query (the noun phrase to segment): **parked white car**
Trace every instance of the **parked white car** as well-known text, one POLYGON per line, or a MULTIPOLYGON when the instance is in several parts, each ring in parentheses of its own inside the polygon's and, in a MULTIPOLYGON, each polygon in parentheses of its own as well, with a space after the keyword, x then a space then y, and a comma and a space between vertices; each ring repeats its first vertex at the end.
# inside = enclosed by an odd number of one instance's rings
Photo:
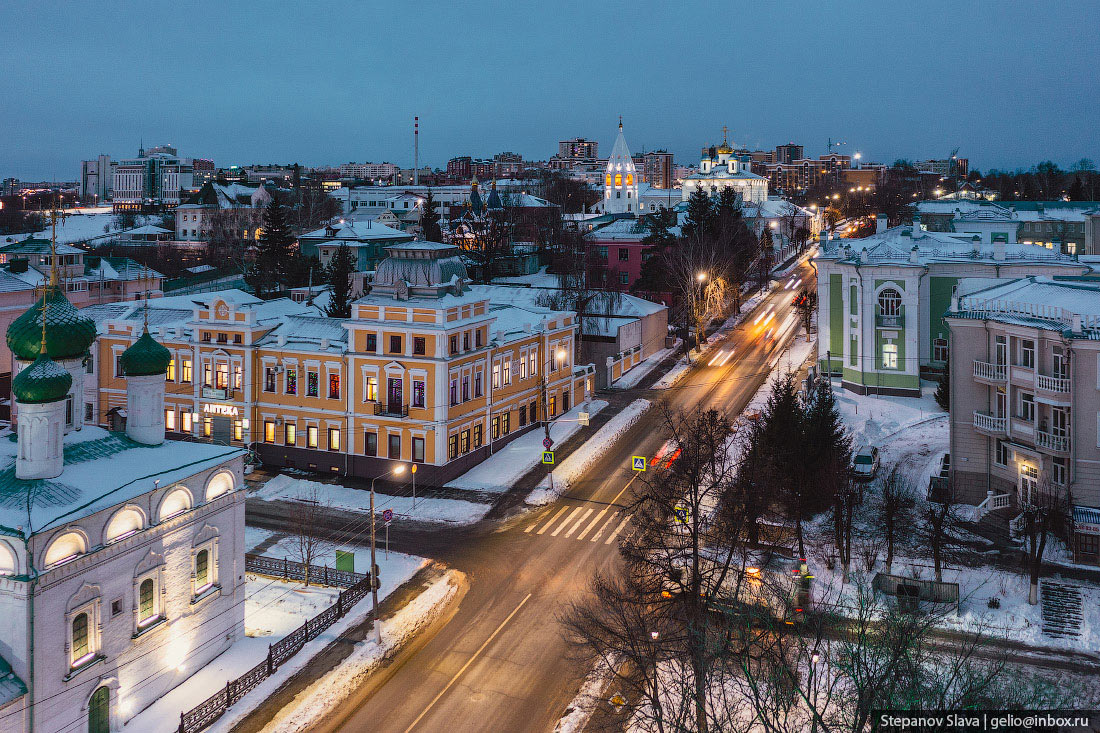
POLYGON ((860 446, 853 457, 852 470, 853 475, 856 479, 863 480, 872 480, 876 474, 880 464, 879 451, 875 446, 860 446))

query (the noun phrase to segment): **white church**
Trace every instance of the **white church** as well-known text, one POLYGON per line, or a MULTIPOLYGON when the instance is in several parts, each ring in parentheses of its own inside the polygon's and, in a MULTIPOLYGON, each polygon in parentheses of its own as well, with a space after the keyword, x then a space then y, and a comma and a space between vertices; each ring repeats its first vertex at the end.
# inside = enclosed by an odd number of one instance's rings
POLYGON ((200 669, 244 634, 244 527, 243 450, 219 445, 165 440, 164 391, 169 352, 146 331, 121 355, 120 365, 127 380, 126 433, 114 433, 83 423, 81 396, 88 350, 95 338, 95 325, 67 301, 54 275, 40 300, 10 326, 6 334, 19 370, 12 383, 16 412, 16 435, 0 441, 0 733, 80 731, 110 733, 200 669))
POLYGON ((682 185, 682 200, 687 201, 696 190, 702 189, 713 195, 726 188, 734 188, 740 193, 742 201, 762 205, 768 198, 769 182, 767 178, 751 172, 751 162, 738 157, 724 135, 723 142, 719 146, 709 148, 702 157, 698 171, 686 177, 682 185))

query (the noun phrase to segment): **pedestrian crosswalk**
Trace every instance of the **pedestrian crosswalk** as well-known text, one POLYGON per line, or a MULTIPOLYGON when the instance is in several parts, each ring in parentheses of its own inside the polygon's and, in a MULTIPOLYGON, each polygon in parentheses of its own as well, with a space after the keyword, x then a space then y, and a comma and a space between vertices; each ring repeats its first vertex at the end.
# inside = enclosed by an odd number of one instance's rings
POLYGON ((596 543, 611 544, 622 532, 630 520, 631 514, 613 505, 605 506, 585 504, 586 505, 567 505, 555 510, 546 511, 525 527, 524 532, 538 536, 546 535, 552 538, 568 539, 596 543))

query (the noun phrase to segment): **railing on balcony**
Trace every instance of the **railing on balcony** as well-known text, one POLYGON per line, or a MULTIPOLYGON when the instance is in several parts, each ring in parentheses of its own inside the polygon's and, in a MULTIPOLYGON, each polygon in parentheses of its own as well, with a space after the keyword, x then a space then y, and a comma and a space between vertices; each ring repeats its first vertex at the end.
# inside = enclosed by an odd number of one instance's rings
POLYGON ((1037 375, 1037 388, 1046 391, 1056 393, 1069 393, 1071 388, 1071 380, 1065 378, 1061 378, 1043 375, 1037 375))
POLYGON ((1053 452, 1064 453, 1069 453, 1071 442, 1069 435, 1059 435, 1046 431, 1038 430, 1035 434, 1035 446, 1041 449, 1053 452))
POLYGON ((376 402, 374 409, 375 416, 408 417, 408 405, 396 403, 376 402))
POLYGON ((973 413, 974 427, 979 430, 989 433, 1003 434, 1006 433, 1006 426, 1007 418, 1003 417, 997 417, 976 411, 973 413))
POLYGON ((900 314, 896 315, 885 315, 877 314, 875 318, 877 327, 888 328, 902 328, 904 325, 904 315, 900 314))
POLYGON ((973 363, 973 371, 974 377, 987 380, 1002 382, 1006 380, 1006 365, 986 362, 975 360, 973 363))

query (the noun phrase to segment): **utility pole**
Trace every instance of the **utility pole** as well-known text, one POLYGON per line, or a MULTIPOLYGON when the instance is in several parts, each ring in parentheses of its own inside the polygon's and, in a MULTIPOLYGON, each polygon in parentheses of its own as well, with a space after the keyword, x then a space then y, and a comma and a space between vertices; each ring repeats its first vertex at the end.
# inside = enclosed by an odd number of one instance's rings
POLYGON ((419 173, 418 140, 418 116, 414 116, 414 160, 413 185, 419 185, 419 173))

